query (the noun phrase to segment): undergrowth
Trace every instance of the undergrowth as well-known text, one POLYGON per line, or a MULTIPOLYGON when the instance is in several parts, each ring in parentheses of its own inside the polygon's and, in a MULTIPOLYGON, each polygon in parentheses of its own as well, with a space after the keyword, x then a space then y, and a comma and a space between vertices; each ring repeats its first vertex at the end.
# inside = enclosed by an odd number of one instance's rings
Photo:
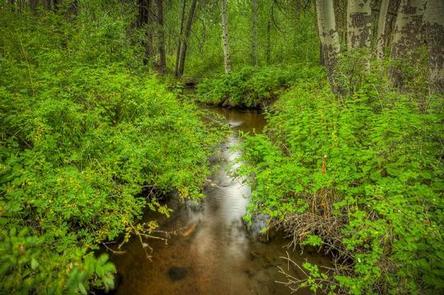
POLYGON ((220 134, 214 130, 210 132, 201 119, 201 113, 191 104, 181 102, 150 74, 138 75, 143 69, 137 60, 143 49, 135 46, 127 36, 128 15, 120 4, 81 1, 77 15, 69 20, 61 7, 59 12, 15 13, 3 8, 0 12, 0 136, 1 140, 0 153, 0 293, 27 294, 41 293, 60 294, 87 293, 91 288, 108 290, 113 288, 115 268, 108 260, 107 255, 96 256, 95 252, 102 243, 122 237, 127 240, 132 233, 154 234, 157 225, 155 220, 147 224, 136 224, 145 207, 168 216, 171 210, 157 202, 157 196, 174 191, 182 198, 198 197, 209 170, 207 160, 215 143, 220 139, 220 134))
POLYGON ((424 293, 437 294, 444 289, 444 258, 442 228, 444 219, 443 184, 443 97, 422 95, 420 89, 415 93, 401 93, 392 89, 387 79, 385 66, 374 64, 370 73, 366 73, 368 68, 364 66, 347 97, 335 97, 326 81, 298 83, 277 101, 267 116, 268 124, 265 135, 246 136, 244 141, 241 174, 251 176, 253 190, 248 219, 254 214, 266 214, 273 219, 271 224, 283 229, 291 239, 293 246, 310 245, 322 248, 334 258, 334 268, 321 271, 318 266, 307 263, 302 266, 307 274, 307 279, 295 280, 289 275, 287 284, 294 290, 308 286, 314 291, 360 294, 379 293, 424 293))
POLYGON ((197 85, 197 101, 211 105, 217 105, 227 107, 254 108, 263 108, 271 103, 291 85, 297 83, 302 80, 317 80, 324 76, 321 68, 314 67, 308 68, 303 66, 281 67, 270 67, 261 68, 245 67, 238 71, 227 74, 223 74, 213 77, 205 79, 197 85))

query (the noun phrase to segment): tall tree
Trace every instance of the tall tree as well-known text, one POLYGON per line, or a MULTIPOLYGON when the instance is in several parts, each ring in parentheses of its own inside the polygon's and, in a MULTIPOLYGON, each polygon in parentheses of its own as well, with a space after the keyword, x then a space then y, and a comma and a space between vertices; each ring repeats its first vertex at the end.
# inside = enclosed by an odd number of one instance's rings
POLYGON ((158 47, 159 59, 157 66, 159 73, 164 74, 166 70, 166 61, 165 38, 165 34, 164 21, 163 0, 155 0, 156 8, 156 13, 157 27, 156 25, 158 47))
POLYGON ((271 41, 272 25, 274 17, 274 1, 271 1, 270 6, 270 13, 268 17, 267 24, 266 46, 266 60, 267 64, 270 64, 271 62, 271 54, 272 48, 271 41))
POLYGON ((183 37, 184 29, 185 16, 186 4, 186 0, 181 0, 180 11, 180 26, 178 42, 176 56, 175 71, 175 75, 179 77, 179 63, 182 45, 184 36, 183 37))
MULTIPOLYGON (((385 24, 384 33, 384 47, 385 49, 390 48, 391 51, 393 40, 397 16, 401 0, 389 0, 388 7, 385 24)), ((389 53, 389 56, 391 56, 391 53, 389 53)))
POLYGON ((185 67, 185 63, 188 43, 189 35, 190 37, 193 22, 196 9, 197 5, 197 0, 192 0, 186 24, 184 28, 183 34, 183 38, 181 38, 181 42, 178 62, 176 76, 179 77, 183 75, 185 67))
POLYGON ((347 6, 347 45, 348 49, 361 48, 370 48, 371 42, 372 27, 371 8, 371 0, 349 0, 347 6))
POLYGON ((36 10, 38 4, 38 0, 30 0, 29 3, 31 10, 34 11, 36 10))
POLYGON ((444 0, 428 0, 424 16, 425 22, 426 39, 429 51, 430 89, 430 93, 444 93, 444 0))
POLYGON ((137 26, 143 28, 145 33, 145 37, 142 43, 145 49, 144 59, 144 63, 147 64, 149 60, 153 55, 154 50, 153 49, 153 37, 152 30, 153 22, 152 9, 152 5, 151 0, 138 0, 138 11, 137 26))
POLYGON ((386 45, 386 35, 385 33, 386 31, 387 15, 389 7, 389 0, 382 0, 380 6, 377 25, 376 50, 376 54, 377 58, 382 58, 384 55, 384 49, 386 45))
MULTIPOLYGON (((395 59, 404 58, 411 58, 415 49, 421 44, 421 32, 423 21, 423 14, 424 0, 401 0, 398 10, 394 31, 391 56, 395 59)), ((402 87, 403 81, 403 74, 401 68, 394 68, 392 71, 392 79, 396 87, 402 87)))
POLYGON ((231 63, 230 48, 229 44, 228 23, 228 7, 227 0, 221 0, 221 15, 222 23, 221 21, 222 29, 222 42, 224 58, 224 65, 225 73, 227 73, 231 72, 231 63))
POLYGON ((338 87, 335 82, 334 73, 337 61, 338 55, 340 51, 340 45, 339 36, 336 27, 335 16, 333 4, 333 0, 316 0, 316 4, 318 27, 320 39, 322 47, 322 53, 324 62, 327 69, 328 78, 334 90, 337 91, 338 87))
POLYGON ((41 1, 43 2, 45 8, 49 10, 57 10, 58 6, 61 1, 55 0, 45 0, 41 1))
POLYGON ((332 0, 334 6, 335 16, 336 29, 339 35, 339 38, 341 46, 343 45, 347 46, 347 4, 349 0, 332 0))
POLYGON ((393 39, 392 56, 395 58, 407 56, 421 43, 421 34, 424 0, 401 0, 398 10, 395 26, 393 39))
POLYGON ((257 67, 258 61, 258 56, 257 52, 258 44, 258 30, 257 26, 258 18, 258 0, 252 0, 252 34, 251 38, 252 38, 251 42, 252 52, 251 51, 252 59, 252 64, 257 67))

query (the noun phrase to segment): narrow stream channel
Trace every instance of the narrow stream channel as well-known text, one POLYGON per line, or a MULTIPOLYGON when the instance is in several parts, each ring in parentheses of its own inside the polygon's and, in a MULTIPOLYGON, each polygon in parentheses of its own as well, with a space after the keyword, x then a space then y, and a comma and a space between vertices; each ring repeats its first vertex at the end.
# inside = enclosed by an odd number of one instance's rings
MULTIPOLYGON (((289 294, 289 288, 275 282, 283 279, 276 266, 287 267, 287 263, 279 257, 285 256, 287 242, 281 237, 276 237, 266 244, 250 238, 240 218, 245 214, 251 187, 229 176, 229 169, 236 169, 231 165, 240 155, 229 148, 239 142, 238 132, 260 132, 265 124, 264 116, 254 111, 244 111, 220 109, 216 111, 223 115, 235 132, 228 138, 221 151, 221 164, 205 191, 206 197, 201 204, 190 204, 179 206, 170 220, 161 226, 164 230, 180 230, 180 234, 173 236, 167 243, 155 240, 149 242, 154 249, 152 261, 147 260, 143 249, 137 240, 130 241, 125 247, 126 254, 113 256, 112 260, 116 265, 121 279, 115 294, 289 294)), ((300 256, 295 251, 292 255, 295 260, 302 263, 307 259, 312 263, 322 264, 326 259, 319 255, 300 256)), ((309 294, 307 290, 301 290, 299 294, 309 294)))

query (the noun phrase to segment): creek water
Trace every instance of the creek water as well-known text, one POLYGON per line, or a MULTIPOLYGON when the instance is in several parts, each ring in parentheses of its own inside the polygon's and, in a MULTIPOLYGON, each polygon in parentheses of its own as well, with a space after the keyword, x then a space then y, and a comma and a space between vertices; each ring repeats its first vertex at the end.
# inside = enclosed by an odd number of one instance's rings
MULTIPOLYGON (((251 191, 249 186, 238 179, 231 177, 230 170, 237 168, 234 164, 240 153, 230 149, 239 142, 239 131, 248 132, 261 132, 265 124, 263 115, 255 111, 247 111, 216 109, 215 111, 224 116, 234 132, 221 148, 218 169, 205 189, 205 197, 201 204, 171 204, 175 210, 172 217, 161 224, 162 230, 178 232, 166 243, 159 240, 147 241, 154 250, 151 261, 146 258, 145 251, 138 240, 134 239, 124 246, 125 255, 113 255, 112 260, 117 267, 120 279, 115 294, 272 294, 289 294, 289 288, 275 282, 284 279, 278 270, 277 265, 287 270, 287 262, 281 258, 288 250, 296 262, 301 263, 307 260, 322 265, 327 259, 317 254, 303 255, 286 249, 287 241, 278 235, 265 244, 252 238, 247 232, 241 218, 245 214, 251 191)), ((308 290, 299 290, 297 294, 309 294, 308 290)), ((292 272, 295 277, 301 277, 302 273, 292 272)))

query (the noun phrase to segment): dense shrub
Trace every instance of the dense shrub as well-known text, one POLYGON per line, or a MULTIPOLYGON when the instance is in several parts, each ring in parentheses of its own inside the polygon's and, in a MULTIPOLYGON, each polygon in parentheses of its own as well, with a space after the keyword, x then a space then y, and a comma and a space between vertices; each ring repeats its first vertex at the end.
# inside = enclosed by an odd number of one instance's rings
POLYGON ((412 293, 427 292, 435 294, 444 288, 443 249, 443 238, 440 230, 444 222, 443 183, 443 97, 431 97, 426 106, 409 95, 390 91, 377 67, 374 73, 365 77, 348 97, 340 99, 334 96, 327 84, 309 82, 295 86, 278 101, 268 115, 268 128, 266 134, 245 138, 242 174, 255 176, 250 214, 264 213, 274 218, 276 224, 287 231, 294 244, 320 246, 332 253, 338 263, 335 269, 322 275, 314 265, 304 265, 311 279, 295 282, 312 288, 335 292, 344 291, 355 294, 379 292, 386 293, 412 293))
POLYGON ((197 93, 197 100, 206 104, 219 105, 233 107, 238 107, 261 108, 269 104, 273 101, 290 85, 301 80, 314 79, 318 79, 323 76, 321 69, 316 67, 312 68, 294 66, 285 68, 271 67, 260 68, 246 67, 239 71, 221 75, 203 80, 198 86, 197 93))
POLYGON ((135 225, 146 206, 167 216, 171 211, 156 200, 158 194, 177 191, 182 198, 200 197, 202 184, 209 172, 207 160, 213 146, 220 136, 217 132, 208 132, 201 119, 199 111, 192 105, 180 102, 153 77, 133 74, 140 69, 129 52, 138 53, 129 48, 123 16, 110 5, 96 7, 96 0, 69 22, 59 20, 66 17, 62 10, 60 14, 40 12, 34 15, 0 11, 0 127, 0 188, 0 289, 4 292, 28 294, 33 293, 86 293, 91 288, 108 289, 113 287, 114 266, 108 262, 106 255, 95 257, 94 252, 102 242, 116 239, 121 235, 143 230, 150 232, 156 228, 155 221, 147 225, 135 225))

